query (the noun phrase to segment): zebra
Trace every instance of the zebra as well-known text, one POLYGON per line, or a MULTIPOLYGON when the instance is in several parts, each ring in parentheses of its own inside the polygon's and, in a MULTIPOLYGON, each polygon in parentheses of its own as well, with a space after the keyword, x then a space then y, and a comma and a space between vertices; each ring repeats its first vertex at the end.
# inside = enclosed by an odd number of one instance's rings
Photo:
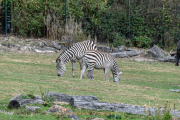
POLYGON ((120 79, 120 76, 123 72, 124 71, 120 72, 119 71, 118 65, 115 59, 110 54, 102 52, 95 50, 88 50, 88 52, 87 50, 83 56, 82 56, 84 64, 84 66, 82 70, 81 71, 81 75, 80 77, 81 79, 85 77, 83 75, 88 66, 87 77, 90 79, 94 80, 93 72, 94 68, 99 69, 104 69, 105 76, 105 80, 109 82, 109 72, 111 69, 113 76, 113 82, 115 82, 119 83, 120 79))
POLYGON ((80 65, 80 70, 82 70, 82 59, 76 59, 77 55, 79 57, 84 55, 84 52, 87 50, 97 50, 97 46, 96 45, 93 41, 88 40, 86 41, 80 42, 73 44, 61 53, 56 60, 57 61, 53 61, 56 63, 57 73, 58 71, 58 76, 62 76, 61 77, 64 75, 66 68, 65 64, 66 65, 70 60, 72 64, 72 76, 74 79, 74 72, 75 66, 75 62, 78 61, 80 65))

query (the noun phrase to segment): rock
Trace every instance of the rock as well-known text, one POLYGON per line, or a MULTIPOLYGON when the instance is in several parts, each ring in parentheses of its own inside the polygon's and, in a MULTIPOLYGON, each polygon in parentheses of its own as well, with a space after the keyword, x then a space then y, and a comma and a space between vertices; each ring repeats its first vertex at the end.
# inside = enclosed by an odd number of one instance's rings
POLYGON ((59 50, 61 49, 61 45, 57 44, 55 41, 51 41, 50 45, 48 46, 55 48, 59 50))
POLYGON ((176 61, 175 57, 169 56, 162 58, 157 58, 155 59, 161 62, 175 62, 176 61))
POLYGON ((171 89, 168 91, 173 92, 180 92, 180 89, 171 89))
POLYGON ((38 48, 43 51, 48 51, 46 50, 51 51, 55 51, 55 49, 51 47, 45 47, 41 48, 38 48))
POLYGON ((126 51, 134 51, 130 48, 127 48, 126 51))
POLYGON ((156 45, 154 45, 147 53, 147 57, 150 57, 153 58, 151 57, 156 58, 165 58, 166 56, 163 50, 156 45))
POLYGON ((35 52, 40 53, 55 53, 55 51, 49 50, 44 50, 34 49, 35 52))
POLYGON ((31 111, 35 112, 37 110, 42 108, 35 106, 26 106, 25 109, 27 111, 31 111))
POLYGON ((111 52, 111 48, 110 47, 102 46, 97 46, 97 50, 102 51, 100 52, 105 52, 110 53, 111 52))
POLYGON ((0 110, 0 113, 12 115, 15 113, 13 112, 9 112, 2 110, 0 110))
POLYGON ((18 49, 18 50, 25 51, 29 50, 29 47, 27 46, 20 46, 18 49))
POLYGON ((61 43, 65 43, 70 44, 76 43, 76 39, 75 38, 71 36, 64 35, 62 36, 61 37, 61 43))
POLYGON ((117 47, 119 50, 119 52, 122 52, 127 50, 128 49, 124 46, 119 46, 117 47))
POLYGON ((142 51, 124 51, 124 52, 111 53, 109 54, 115 57, 118 58, 130 57, 139 55, 142 51))
POLYGON ((55 105, 51 107, 51 108, 46 111, 46 113, 54 112, 56 116, 57 115, 63 115, 69 117, 71 119, 79 120, 78 116, 72 111, 64 107, 62 107, 58 105, 55 105))
POLYGON ((43 42, 39 42, 38 45, 39 47, 43 47, 48 45, 47 44, 43 42))

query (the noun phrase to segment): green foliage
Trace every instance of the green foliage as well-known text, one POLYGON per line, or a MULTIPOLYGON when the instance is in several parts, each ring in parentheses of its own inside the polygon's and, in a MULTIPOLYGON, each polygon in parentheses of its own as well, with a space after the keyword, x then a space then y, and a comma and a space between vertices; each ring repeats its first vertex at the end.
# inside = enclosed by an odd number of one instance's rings
POLYGON ((120 35, 116 33, 115 37, 114 35, 113 46, 116 47, 122 45, 129 45, 130 41, 129 39, 125 38, 125 36, 120 36, 120 35))
MULTIPOLYGON (((51 107, 52 103, 54 100, 55 99, 51 97, 46 95, 44 91, 43 91, 41 86, 39 86, 39 88, 42 98, 43 104, 44 106, 48 106, 51 107)), ((48 92, 48 91, 47 90, 47 92, 48 92)))
POLYGON ((146 36, 140 36, 138 37, 134 37, 134 41, 136 42, 137 47, 146 48, 150 48, 151 44, 152 44, 152 42, 151 38, 150 38, 146 36))
POLYGON ((112 120, 117 119, 117 120, 121 119, 121 115, 120 114, 114 115, 115 114, 110 114, 105 116, 107 117, 107 118, 112 120))
POLYGON ((27 90, 26 92, 21 94, 21 98, 24 99, 33 99, 34 97, 34 91, 33 90, 31 91, 32 90, 27 90))

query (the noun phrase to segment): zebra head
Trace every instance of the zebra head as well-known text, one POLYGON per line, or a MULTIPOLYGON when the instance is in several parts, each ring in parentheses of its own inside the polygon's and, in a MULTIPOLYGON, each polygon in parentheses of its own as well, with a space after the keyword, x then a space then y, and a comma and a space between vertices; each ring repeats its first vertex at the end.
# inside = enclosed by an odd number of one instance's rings
POLYGON ((53 61, 57 64, 56 65, 58 76, 62 76, 61 77, 64 75, 66 68, 65 64, 60 60, 58 59, 55 61, 53 61))
POLYGON ((122 71, 118 73, 116 74, 118 75, 114 75, 113 80, 113 82, 115 82, 119 83, 120 79, 120 75, 124 72, 122 71))

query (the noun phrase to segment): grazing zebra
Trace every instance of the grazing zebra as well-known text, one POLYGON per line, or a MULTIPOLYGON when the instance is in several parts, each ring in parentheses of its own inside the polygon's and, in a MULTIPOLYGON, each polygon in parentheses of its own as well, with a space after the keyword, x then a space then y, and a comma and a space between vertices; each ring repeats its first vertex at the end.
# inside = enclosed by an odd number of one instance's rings
POLYGON ((82 70, 82 59, 78 59, 77 61, 76 57, 80 57, 83 56, 85 51, 88 50, 97 50, 97 48, 96 43, 95 45, 93 41, 89 41, 89 40, 87 41, 79 42, 72 45, 62 52, 56 60, 57 61, 53 61, 56 63, 57 73, 58 71, 58 76, 63 76, 65 72, 66 68, 65 64, 66 65, 70 60, 72 64, 72 77, 74 77, 75 62, 78 61, 80 65, 80 69, 82 70))
POLYGON ((119 70, 118 65, 116 61, 110 54, 102 52, 95 50, 88 50, 88 52, 87 50, 83 56, 84 67, 83 68, 81 71, 81 75, 80 77, 81 79, 85 77, 83 75, 87 67, 88 67, 87 76, 90 79, 94 79, 93 72, 94 68, 99 69, 104 69, 105 76, 105 80, 108 81, 109 81, 109 72, 111 69, 113 76, 113 82, 115 82, 119 83, 120 79, 120 74, 122 74, 122 72, 119 72, 119 70))

